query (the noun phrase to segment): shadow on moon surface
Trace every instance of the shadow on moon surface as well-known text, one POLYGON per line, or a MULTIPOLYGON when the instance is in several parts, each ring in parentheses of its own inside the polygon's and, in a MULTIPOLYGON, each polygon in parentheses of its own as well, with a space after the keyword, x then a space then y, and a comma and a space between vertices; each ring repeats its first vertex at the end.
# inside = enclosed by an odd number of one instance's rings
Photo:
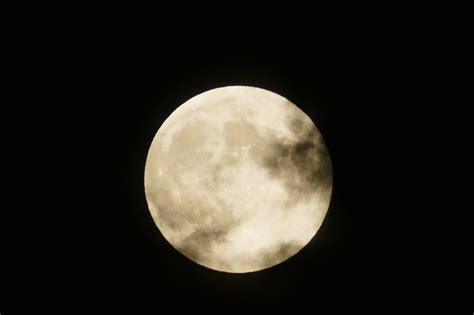
POLYGON ((273 247, 269 248, 261 253, 261 257, 259 260, 260 265, 264 268, 270 266, 276 261, 282 262, 288 259, 298 252, 305 244, 301 244, 301 242, 293 241, 284 241, 279 244, 273 247))
POLYGON ((253 155, 254 159, 267 170, 269 175, 273 178, 283 183, 290 193, 286 205, 290 206, 300 201, 304 201, 318 191, 323 192, 330 191, 332 187, 332 170, 330 157, 322 138, 314 125, 295 118, 289 120, 289 127, 295 134, 298 140, 296 141, 290 141, 286 139, 280 139, 269 133, 266 140, 268 144, 264 149, 258 148, 253 155))
MULTIPOLYGON (((203 263, 207 261, 209 252, 213 245, 227 242, 227 237, 238 224, 238 220, 232 221, 225 224, 219 224, 204 226, 196 228, 193 232, 177 244, 176 243, 176 248, 188 258, 196 262, 203 263)), ((222 269, 224 263, 222 260, 219 264, 222 269)))

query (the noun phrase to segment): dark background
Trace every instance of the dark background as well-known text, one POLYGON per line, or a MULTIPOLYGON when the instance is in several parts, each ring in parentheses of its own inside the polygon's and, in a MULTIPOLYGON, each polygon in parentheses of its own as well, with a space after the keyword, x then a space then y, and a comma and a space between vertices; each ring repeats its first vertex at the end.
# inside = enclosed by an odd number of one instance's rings
POLYGON ((306 309, 315 313, 324 309, 356 311, 417 310, 441 310, 447 314, 472 313, 472 242, 468 242, 468 230, 472 231, 467 200, 468 161, 467 142, 472 133, 471 116, 467 114, 468 60, 467 11, 442 4, 378 5, 358 3, 293 8, 285 6, 258 7, 242 3, 223 3, 212 8, 192 7, 184 3, 175 9, 141 4, 64 7, 41 4, 3 11, 4 46, 6 53, 2 82, 9 92, 1 110, 4 169, 7 186, 1 213, 0 314, 94 314, 187 311, 223 312, 260 308, 267 311, 306 309), (172 248, 159 233, 147 209, 143 186, 143 175, 147 149, 159 126, 177 106, 200 92, 227 85, 251 85, 271 90, 293 101, 313 119, 327 142, 334 169, 334 189, 330 209, 318 234, 298 255, 275 267, 256 273, 234 275, 216 272, 194 264, 172 248))

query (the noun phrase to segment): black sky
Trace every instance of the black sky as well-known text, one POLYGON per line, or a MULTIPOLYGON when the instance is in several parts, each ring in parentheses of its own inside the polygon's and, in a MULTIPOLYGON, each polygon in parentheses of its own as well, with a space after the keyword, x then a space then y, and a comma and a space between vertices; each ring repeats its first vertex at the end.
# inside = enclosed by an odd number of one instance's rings
POLYGON ((0 311, 1 315, 49 313, 76 314, 112 313, 123 311, 134 314, 170 306, 174 311, 195 310, 218 312, 229 308, 246 310, 255 306, 270 311, 304 308, 317 312, 321 309, 376 310, 438 309, 450 314, 472 313, 472 242, 468 241, 470 207, 465 196, 470 169, 467 145, 472 133, 471 115, 467 115, 468 57, 467 15, 463 9, 433 3, 407 6, 358 3, 300 8, 279 7, 269 10, 232 2, 213 8, 172 8, 132 2, 127 5, 116 4, 87 7, 44 6, 12 8, 11 18, 4 19, 6 57, 2 80, 9 93, 2 109, 3 162, 7 187, 1 214, 1 246, 0 311), (148 146, 160 125, 175 108, 196 94, 212 88, 234 84, 262 87, 287 97, 311 117, 325 138, 334 166, 334 193, 329 212, 315 239, 297 255, 281 265, 258 273, 235 275, 218 273, 193 264, 172 248, 158 232, 148 212, 143 189, 143 173, 148 146))

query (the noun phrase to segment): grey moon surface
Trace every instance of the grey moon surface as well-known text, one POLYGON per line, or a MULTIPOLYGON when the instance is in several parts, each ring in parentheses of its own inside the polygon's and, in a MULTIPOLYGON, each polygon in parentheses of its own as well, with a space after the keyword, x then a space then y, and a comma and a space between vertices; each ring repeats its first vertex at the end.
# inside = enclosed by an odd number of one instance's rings
POLYGON ((155 224, 169 243, 187 258, 203 266, 223 272, 242 273, 258 271, 281 263, 297 253, 315 236, 323 221, 329 207, 333 181, 331 160, 322 136, 312 120, 298 107, 282 96, 260 88, 241 86, 228 86, 207 91, 192 98, 177 108, 164 122, 155 136, 149 149, 145 169, 145 190, 147 203, 155 224))

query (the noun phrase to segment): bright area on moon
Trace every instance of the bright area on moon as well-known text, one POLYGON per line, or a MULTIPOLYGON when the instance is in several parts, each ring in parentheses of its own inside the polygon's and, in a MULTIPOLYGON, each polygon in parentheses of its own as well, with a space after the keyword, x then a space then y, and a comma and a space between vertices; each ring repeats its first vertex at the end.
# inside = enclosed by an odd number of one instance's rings
POLYGON ((253 272, 274 266, 294 255, 314 237, 322 222, 328 209, 332 190, 332 171, 330 157, 320 133, 309 117, 292 103, 282 96, 260 88, 240 86, 231 86, 210 90, 192 98, 176 109, 165 121, 159 129, 149 149, 145 170, 145 189, 147 202, 152 216, 160 231, 173 247, 196 263, 215 270, 236 273, 253 272))

